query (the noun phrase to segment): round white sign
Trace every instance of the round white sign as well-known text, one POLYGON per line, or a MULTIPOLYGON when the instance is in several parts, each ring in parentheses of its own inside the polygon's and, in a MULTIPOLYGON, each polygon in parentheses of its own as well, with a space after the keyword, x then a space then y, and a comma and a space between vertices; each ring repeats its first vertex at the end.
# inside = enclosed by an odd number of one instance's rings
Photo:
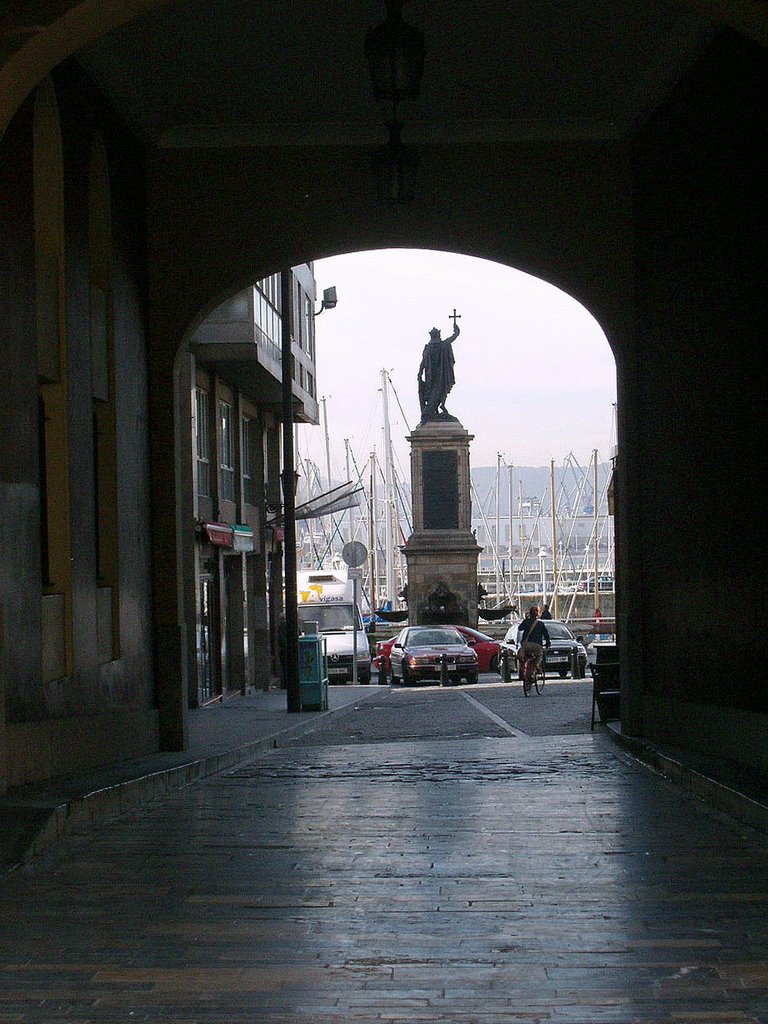
POLYGON ((363 565, 367 559, 368 553, 366 546, 362 543, 358 541, 352 541, 345 544, 342 550, 342 557, 346 565, 353 567, 357 567, 363 565))

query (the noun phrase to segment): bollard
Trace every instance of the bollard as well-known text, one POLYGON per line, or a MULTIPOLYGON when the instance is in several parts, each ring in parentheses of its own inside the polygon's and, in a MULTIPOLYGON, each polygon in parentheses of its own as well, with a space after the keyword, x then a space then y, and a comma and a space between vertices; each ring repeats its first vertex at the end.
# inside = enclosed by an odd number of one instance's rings
POLYGON ((503 683, 507 683, 511 682, 510 653, 508 649, 503 649, 501 660, 501 675, 503 683))
POLYGON ((446 686, 448 681, 447 662, 447 655, 443 654, 441 657, 440 678, 440 682, 441 686, 446 686))
POLYGON ((571 652, 570 660, 571 676, 573 680, 579 678, 578 654, 576 650, 575 650, 571 652))

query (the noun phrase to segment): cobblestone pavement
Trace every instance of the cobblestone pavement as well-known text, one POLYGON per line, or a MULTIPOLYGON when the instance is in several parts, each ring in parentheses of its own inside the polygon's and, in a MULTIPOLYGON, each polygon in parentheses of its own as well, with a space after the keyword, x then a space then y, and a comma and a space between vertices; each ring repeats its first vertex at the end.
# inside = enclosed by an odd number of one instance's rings
POLYGON ((456 691, 379 691, 364 702, 368 734, 388 733, 381 742, 360 742, 361 712, 348 712, 350 742, 331 744, 325 729, 297 745, 263 752, 251 762, 177 791, 90 833, 63 840, 55 854, 0 880, 0 1023, 101 1024, 122 1021, 174 1024, 336 1024, 426 1022, 433 1024, 739 1024, 768 1021, 768 841, 699 803, 622 753, 599 732, 535 737, 521 736, 525 699, 499 685, 456 691), (471 703, 484 702, 497 721, 471 703), (400 735, 391 714, 400 707, 400 735))
POLYGON ((499 737, 513 734, 535 736, 587 734, 590 730, 592 679, 560 681, 548 677, 542 694, 525 697, 519 683, 503 685, 496 675, 486 674, 477 685, 443 688, 437 686, 398 688, 376 687, 373 694, 325 719, 321 727, 303 736, 287 737, 280 745, 298 746, 352 742, 378 742, 416 739, 420 738, 499 737))

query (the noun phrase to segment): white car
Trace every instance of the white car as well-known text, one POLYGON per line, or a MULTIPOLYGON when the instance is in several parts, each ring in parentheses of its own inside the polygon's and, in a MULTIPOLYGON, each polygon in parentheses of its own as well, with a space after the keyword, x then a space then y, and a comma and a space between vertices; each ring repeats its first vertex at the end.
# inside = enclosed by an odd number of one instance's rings
MULTIPOLYGON (((576 637, 565 623, 559 620, 541 620, 550 635, 551 647, 545 650, 544 668, 547 673, 556 673, 564 679, 570 672, 574 678, 584 678, 588 659, 587 651, 580 638, 576 637), (577 661, 576 674, 572 670, 572 658, 575 653, 577 661)), ((511 658, 510 665, 513 670, 519 671, 517 655, 521 640, 521 632, 517 625, 513 625, 508 630, 501 644, 502 650, 506 650, 511 658)))

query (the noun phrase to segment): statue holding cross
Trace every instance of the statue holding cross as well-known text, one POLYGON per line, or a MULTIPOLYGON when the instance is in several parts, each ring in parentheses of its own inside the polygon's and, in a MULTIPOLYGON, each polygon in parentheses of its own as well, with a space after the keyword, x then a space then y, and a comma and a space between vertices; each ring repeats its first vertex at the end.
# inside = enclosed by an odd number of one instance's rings
POLYGON ((450 337, 443 339, 439 330, 433 327, 430 331, 430 339, 424 348, 417 378, 422 424, 431 420, 454 419, 447 411, 445 405, 447 397, 455 382, 452 344, 458 337, 461 332, 456 321, 461 318, 454 307, 452 317, 454 330, 450 337))

